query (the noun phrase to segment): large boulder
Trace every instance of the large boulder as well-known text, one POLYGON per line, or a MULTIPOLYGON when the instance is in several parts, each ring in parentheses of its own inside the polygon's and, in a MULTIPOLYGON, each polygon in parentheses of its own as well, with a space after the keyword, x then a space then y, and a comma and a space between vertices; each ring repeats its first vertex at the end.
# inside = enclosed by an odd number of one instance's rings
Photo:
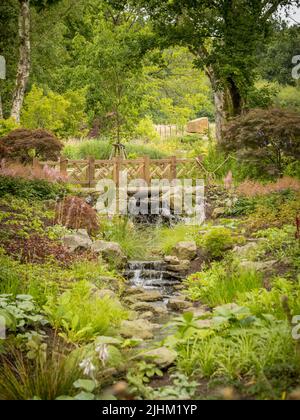
POLYGON ((177 353, 173 350, 171 350, 166 347, 159 347, 161 348, 154 349, 142 354, 142 358, 154 363, 158 366, 162 368, 166 368, 172 365, 175 361, 177 357, 177 353))
POLYGON ((188 242, 180 242, 175 246, 174 250, 174 254, 179 260, 184 261, 188 260, 190 261, 197 257, 197 247, 196 242, 192 241, 188 242))
POLYGON ((101 240, 98 240, 93 243, 91 247, 91 250, 100 255, 107 261, 109 262, 113 262, 116 266, 120 267, 120 268, 125 266, 127 262, 127 259, 122 250, 119 244, 114 242, 109 242, 101 240))
POLYGON ((157 325, 152 323, 145 319, 136 319, 138 320, 128 321, 123 321, 121 325, 120 334, 122 337, 127 338, 137 338, 145 340, 154 338, 154 336, 153 332, 157 327, 157 325))
POLYGON ((83 229, 81 229, 73 233, 65 235, 62 239, 63 243, 64 246, 71 252, 73 252, 79 249, 87 249, 91 248, 93 242, 92 241, 88 234, 87 230, 83 229))

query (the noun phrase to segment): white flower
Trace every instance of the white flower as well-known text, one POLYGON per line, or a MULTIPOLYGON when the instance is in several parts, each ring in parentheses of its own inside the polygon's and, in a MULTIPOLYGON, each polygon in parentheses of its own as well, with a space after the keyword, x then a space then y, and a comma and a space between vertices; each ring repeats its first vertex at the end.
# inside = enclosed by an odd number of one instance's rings
POLYGON ((93 374, 96 369, 96 368, 92 362, 92 359, 90 358, 86 358, 88 359, 84 359, 79 365, 79 366, 83 371, 84 375, 89 376, 93 376, 93 374))
POLYGON ((106 362, 109 358, 109 354, 108 347, 106 344, 101 344, 97 346, 95 350, 98 355, 99 358, 103 365, 104 367, 106 363, 106 362))

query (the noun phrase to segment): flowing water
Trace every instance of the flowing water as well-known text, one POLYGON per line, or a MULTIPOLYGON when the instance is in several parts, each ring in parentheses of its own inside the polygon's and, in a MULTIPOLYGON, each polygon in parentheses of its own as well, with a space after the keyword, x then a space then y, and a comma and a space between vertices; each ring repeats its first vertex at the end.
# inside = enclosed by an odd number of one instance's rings
POLYGON ((127 271, 126 276, 130 282, 132 287, 142 288, 146 290, 158 290, 166 299, 174 294, 174 286, 180 284, 180 278, 175 276, 175 274, 168 271, 166 265, 163 261, 133 261, 129 263, 127 271))

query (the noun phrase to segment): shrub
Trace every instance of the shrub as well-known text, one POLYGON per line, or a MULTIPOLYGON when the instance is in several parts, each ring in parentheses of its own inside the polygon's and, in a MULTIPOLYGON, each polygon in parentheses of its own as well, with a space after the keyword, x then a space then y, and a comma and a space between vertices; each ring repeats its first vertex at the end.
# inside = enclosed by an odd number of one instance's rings
POLYGON ((265 289, 251 291, 241 295, 238 299, 238 304, 248 307, 254 315, 260 316, 267 313, 273 315, 277 319, 286 320, 287 315, 282 303, 282 299, 284 296, 288 297, 288 303, 293 316, 297 316, 300 312, 300 276, 296 282, 289 281, 283 278, 277 278, 272 281, 272 289, 269 291, 265 289))
POLYGON ((241 268, 238 264, 227 261, 220 263, 213 263, 211 268, 209 270, 191 275, 187 280, 188 289, 188 293, 191 299, 195 301, 200 301, 213 307, 215 306, 234 302, 237 298, 239 296, 249 291, 261 288, 263 284, 262 275, 252 270, 248 270, 241 268))
POLYGON ((40 88, 34 85, 28 94, 25 99, 21 117, 21 122, 26 128, 35 129, 40 128, 51 131, 60 137, 69 136, 81 136, 86 133, 87 117, 84 111, 86 105, 85 90, 68 91, 63 95, 50 91, 46 93, 40 88))
POLYGON ((14 130, 18 128, 18 125, 13 117, 8 119, 4 119, 0 120, 0 137, 7 135, 9 133, 14 130))
POLYGON ((256 202, 254 211, 249 214, 245 222, 245 227, 248 231, 264 229, 270 227, 281 227, 288 224, 293 225, 295 222, 296 217, 300 212, 300 194, 290 193, 289 191, 262 197, 256 202))
POLYGON ((86 229, 91 234, 97 233, 99 229, 99 225, 97 212, 88 204, 82 199, 78 197, 72 196, 67 196, 62 201, 57 204, 56 209, 55 223, 62 225, 70 229, 86 229))
POLYGON ((58 329, 62 329, 66 338, 73 342, 88 341, 93 339, 100 335, 108 335, 114 333, 114 329, 119 327, 122 320, 128 316, 118 301, 110 298, 99 298, 93 289, 91 284, 85 281, 74 284, 72 288, 56 299, 50 298, 45 306, 45 310, 52 325, 58 329))
POLYGON ((146 142, 155 141, 159 141, 160 137, 155 129, 152 119, 148 116, 146 116, 146 117, 139 121, 139 122, 135 130, 135 134, 137 138, 146 142))
POLYGON ((230 229, 225 228, 221 227, 217 227, 210 230, 198 241, 200 245, 202 245, 208 254, 212 258, 217 258, 222 257, 225 251, 231 249, 235 242, 230 229))
POLYGON ((10 194, 16 197, 27 199, 45 200, 56 199, 57 197, 64 196, 68 191, 67 187, 61 184, 54 182, 49 182, 43 179, 29 180, 17 177, 3 176, 0 173, 0 197, 10 194))
POLYGON ((228 151, 232 150, 236 151, 238 156, 241 161, 248 160, 254 165, 259 168, 262 174, 267 173, 282 176, 285 168, 288 164, 300 158, 300 117, 298 113, 291 112, 279 109, 267 109, 269 110, 256 109, 234 119, 228 124, 223 137, 223 147, 228 151))
POLYGON ((15 160, 19 160, 23 163, 27 163, 31 161, 34 156, 44 160, 57 160, 63 146, 61 142, 52 134, 42 129, 32 130, 21 128, 11 132, 7 136, 0 138, 0 144, 6 148, 7 148, 7 155, 0 155, 0 158, 15 160))

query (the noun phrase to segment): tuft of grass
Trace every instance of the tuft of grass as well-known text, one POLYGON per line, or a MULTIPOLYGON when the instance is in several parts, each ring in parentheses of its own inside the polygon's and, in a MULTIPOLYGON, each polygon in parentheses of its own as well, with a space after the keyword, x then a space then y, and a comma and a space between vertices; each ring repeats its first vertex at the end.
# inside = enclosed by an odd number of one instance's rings
POLYGON ((9 348, 8 354, 0 356, 0 400, 31 400, 35 399, 42 400, 54 400, 60 396, 65 395, 69 395, 75 381, 79 379, 82 374, 79 367, 79 359, 70 355, 67 349, 62 346, 60 341, 57 340, 48 350, 45 359, 38 357, 30 361, 27 356, 19 350, 14 347, 9 348))
POLYGON ((186 282, 188 286, 188 293, 190 298, 195 301, 200 301, 212 307, 219 305, 235 302, 239 296, 247 292, 259 289, 263 286, 263 275, 253 270, 247 270, 242 268, 237 264, 226 261, 221 263, 213 263, 209 270, 194 274, 189 277, 186 282))
POLYGON ((171 253, 175 246, 178 242, 191 241, 195 240, 196 237, 199 232, 199 226, 194 226, 182 224, 179 224, 171 228, 163 227, 157 228, 156 233, 156 249, 162 252, 167 255, 171 253))
MULTIPOLYGON (((112 148, 112 143, 106 139, 100 139, 98 140, 70 141, 66 144, 63 150, 63 154, 66 158, 71 159, 87 159, 88 157, 92 157, 99 160, 105 160, 109 159, 111 154, 112 148)), ((148 156, 153 159, 159 159, 167 156, 166 154, 153 147, 135 144, 127 144, 126 147, 127 154, 132 158, 137 158, 145 156, 148 156)))

